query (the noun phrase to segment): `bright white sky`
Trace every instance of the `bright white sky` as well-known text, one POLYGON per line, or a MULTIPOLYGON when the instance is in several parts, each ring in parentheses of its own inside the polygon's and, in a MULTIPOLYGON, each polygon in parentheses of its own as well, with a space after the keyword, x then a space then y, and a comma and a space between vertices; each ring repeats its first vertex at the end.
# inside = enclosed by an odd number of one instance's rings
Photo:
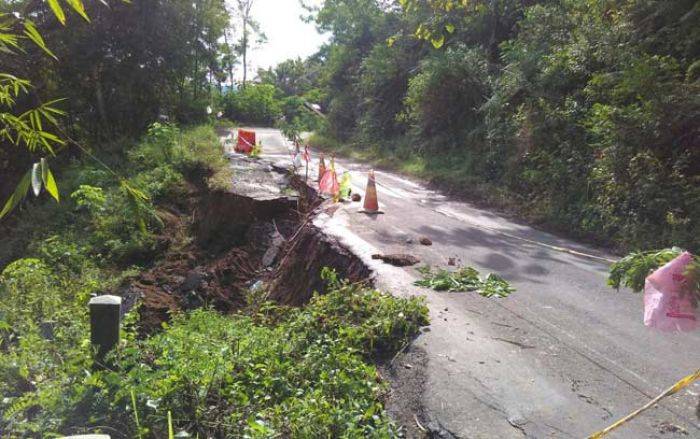
MULTIPOLYGON (((305 23, 299 18, 307 12, 301 7, 299 0, 255 0, 253 5, 252 14, 267 37, 267 43, 255 48, 249 56, 249 78, 254 78, 259 68, 267 68, 275 65, 287 59, 299 57, 304 58, 316 52, 322 44, 328 40, 328 36, 321 35, 317 32, 313 23, 305 23)), ((242 66, 239 64, 236 76, 240 79, 242 75, 242 66)), ((307 3, 320 4, 322 0, 306 0, 307 3)))

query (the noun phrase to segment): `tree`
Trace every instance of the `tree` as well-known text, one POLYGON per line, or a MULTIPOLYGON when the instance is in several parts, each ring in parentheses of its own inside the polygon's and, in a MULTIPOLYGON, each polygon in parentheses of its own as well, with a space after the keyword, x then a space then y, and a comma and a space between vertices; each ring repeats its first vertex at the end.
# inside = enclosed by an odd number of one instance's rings
POLYGON ((221 54, 221 62, 223 66, 226 66, 228 75, 228 80, 231 85, 234 83, 234 66, 237 60, 236 57, 236 51, 234 45, 228 41, 233 41, 232 36, 228 35, 231 33, 232 29, 229 25, 224 31, 223 38, 224 36, 224 43, 220 50, 221 54))
MULTIPOLYGON (((58 101, 42 102, 33 106, 25 102, 32 91, 32 84, 30 80, 16 76, 4 68, 0 73, 0 141, 8 143, 16 147, 23 148, 30 153, 55 155, 55 148, 65 143, 55 133, 45 130, 45 127, 58 127, 57 117, 62 116, 63 112, 54 106, 58 101)), ((38 47, 47 55, 55 59, 57 58, 48 47, 33 21, 26 17, 32 15, 26 14, 12 14, 0 13, 0 51, 11 57, 17 57, 25 51, 24 43, 28 40, 38 47)), ((0 218, 4 217, 27 196, 30 186, 37 197, 43 186, 59 202, 59 195, 56 183, 45 157, 43 157, 26 172, 0 212, 0 218)), ((66 14, 59 0, 49 0, 49 5, 56 19, 62 24, 66 24, 66 14)), ((68 3, 73 10, 86 20, 88 19, 82 0, 75 0, 68 3)))
POLYGON ((314 76, 317 76, 317 67, 310 62, 305 62, 300 58, 295 59, 291 59, 281 62, 277 66, 258 70, 258 77, 260 82, 272 84, 281 90, 286 96, 296 95, 300 95, 312 88, 314 76))
POLYGON ((260 28, 259 24, 252 16, 252 8, 255 0, 236 0, 238 14, 241 24, 241 35, 237 47, 237 52, 242 56, 242 65, 243 69, 242 86, 246 85, 248 69, 248 53, 251 48, 253 43, 262 44, 267 38, 260 28))
POLYGON ((219 41, 230 21, 223 0, 199 0, 194 4, 187 0, 141 0, 137 2, 111 2, 109 10, 99 3, 61 0, 39 1, 22 0, 5 4, 0 8, 4 14, 0 19, 3 53, 0 61, 2 100, 0 104, 0 198, 10 197, 18 179, 22 182, 7 206, 15 206, 28 191, 26 167, 41 169, 41 156, 52 157, 54 152, 77 144, 90 145, 94 153, 114 146, 113 139, 140 135, 146 127, 160 115, 169 115, 172 119, 184 122, 203 120, 207 117, 205 109, 211 102, 210 85, 223 74, 224 64, 222 60, 219 41), (62 9, 66 3, 77 12, 71 16, 62 9))
MULTIPOLYGON (((379 150, 384 154, 420 154, 430 174, 456 188, 475 180, 490 188, 482 196, 495 192, 506 194, 531 220, 626 248, 677 246, 700 250, 700 114, 700 34, 698 1, 624 0, 601 1, 588 0, 325 0, 320 6, 307 8, 318 29, 331 34, 323 65, 313 85, 324 90, 328 126, 324 134, 379 150)), ((289 65, 260 75, 280 87, 289 80, 280 75, 289 65)))

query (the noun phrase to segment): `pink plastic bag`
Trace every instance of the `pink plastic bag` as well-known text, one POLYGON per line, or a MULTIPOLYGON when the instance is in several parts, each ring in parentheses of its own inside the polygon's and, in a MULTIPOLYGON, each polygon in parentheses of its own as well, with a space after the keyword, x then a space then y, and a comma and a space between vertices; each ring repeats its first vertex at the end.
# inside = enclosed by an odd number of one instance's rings
POLYGON ((330 165, 330 169, 326 169, 323 174, 319 183, 319 190, 321 194, 325 194, 333 196, 336 202, 339 195, 339 185, 335 168, 334 157, 332 157, 330 165))
POLYGON ((692 260, 690 253, 685 252, 655 271, 646 278, 644 293, 644 325, 664 331, 691 331, 700 328, 697 309, 693 307, 690 292, 684 291, 685 283, 684 271, 686 267, 692 260))
POLYGON ((325 171, 319 183, 319 189, 322 194, 326 194, 335 197, 339 194, 339 185, 336 173, 334 169, 330 169, 325 171))

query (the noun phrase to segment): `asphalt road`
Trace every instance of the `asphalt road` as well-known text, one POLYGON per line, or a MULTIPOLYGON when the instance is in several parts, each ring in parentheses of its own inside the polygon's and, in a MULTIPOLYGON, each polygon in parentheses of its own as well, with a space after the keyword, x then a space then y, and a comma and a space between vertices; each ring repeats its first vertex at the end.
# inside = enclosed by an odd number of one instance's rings
MULTIPOLYGON (((600 257, 613 257, 574 242, 511 221, 499 215, 449 198, 394 173, 376 172, 381 215, 368 216, 357 212, 360 203, 345 204, 334 215, 320 215, 316 222, 359 255, 375 270, 378 287, 397 295, 426 295, 431 317, 430 330, 422 333, 414 343, 426 351, 425 385, 421 400, 426 418, 456 437, 483 438, 538 437, 583 437, 606 426, 639 407, 684 376, 700 368, 700 333, 666 334, 647 329, 642 323, 642 296, 623 290, 617 293, 606 286, 607 263, 596 258, 582 257, 560 249, 565 248, 600 257), (506 299, 487 299, 473 293, 439 293, 411 285, 420 276, 414 268, 396 268, 371 259, 372 253, 410 253, 431 266, 447 267, 448 257, 482 271, 499 273, 518 290, 506 299), (433 246, 419 245, 419 236, 431 238, 433 246)), ((617 430, 609 437, 640 438, 700 437, 699 404, 700 384, 695 384, 617 430)), ((258 137, 263 143, 263 156, 273 161, 289 160, 289 145, 277 130, 257 129, 258 137)), ((338 159, 339 171, 350 171, 354 191, 364 195, 368 165, 338 159)))

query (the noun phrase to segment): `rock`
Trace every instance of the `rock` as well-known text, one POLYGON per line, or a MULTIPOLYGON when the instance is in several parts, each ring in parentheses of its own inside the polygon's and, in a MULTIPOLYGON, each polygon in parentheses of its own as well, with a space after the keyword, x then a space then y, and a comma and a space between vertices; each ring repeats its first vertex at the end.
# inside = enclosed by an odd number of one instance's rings
POLYGON ((421 261, 414 256, 406 254, 391 254, 387 255, 375 254, 372 255, 372 259, 378 259, 384 262, 392 265, 401 267, 406 266, 411 266, 421 261))
POLYGON ((657 425, 660 434, 675 433, 681 435, 688 435, 688 431, 679 425, 673 424, 667 421, 663 421, 657 425))
POLYGON ((197 290, 201 286, 205 279, 205 274, 197 271, 193 270, 187 273, 184 281, 180 284, 179 289, 182 291, 188 291, 197 290))
POLYGON ((276 229, 272 236, 269 246, 265 252, 262 257, 262 265, 265 267, 271 267, 277 258, 281 248, 284 243, 286 242, 284 238, 276 229))
POLYGON ((426 425, 428 432, 428 437, 433 438, 448 439, 452 439, 456 437, 447 430, 437 421, 431 421, 426 425))
POLYGON ((432 241, 428 238, 424 236, 422 238, 421 236, 419 240, 420 244, 428 246, 432 245, 432 241))
POLYGON ((352 194, 351 199, 353 202, 357 202, 361 201, 362 198, 360 194, 354 193, 356 194, 352 194))

